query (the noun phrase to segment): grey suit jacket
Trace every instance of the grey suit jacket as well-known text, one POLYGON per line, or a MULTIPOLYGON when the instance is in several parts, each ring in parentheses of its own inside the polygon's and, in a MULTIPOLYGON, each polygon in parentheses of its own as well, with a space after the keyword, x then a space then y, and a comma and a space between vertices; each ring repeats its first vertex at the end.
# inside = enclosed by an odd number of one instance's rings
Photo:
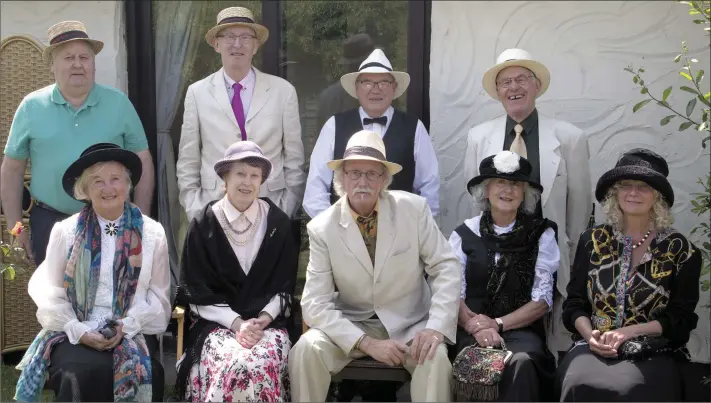
POLYGON ((301 302, 305 324, 325 332, 347 355, 364 332, 352 323, 362 321, 376 313, 392 339, 405 343, 413 339, 417 331, 427 328, 439 331, 451 342, 455 341, 461 281, 460 266, 446 239, 438 228, 424 198, 407 192, 387 191, 382 194, 378 202, 378 220, 375 265, 371 263, 365 244, 344 197, 313 219, 308 225, 310 244, 310 256, 305 287, 301 302), (425 272, 430 277, 425 280, 425 272))
MULTIPOLYGON (((223 197, 222 181, 215 173, 213 164, 222 158, 227 147, 241 139, 241 132, 233 112, 224 81, 223 70, 219 71, 189 86, 185 100, 185 108, 176 171, 181 203, 190 221, 208 202, 223 197)), ((290 216, 294 215, 301 202, 305 186, 304 155, 296 89, 282 78, 263 73, 255 68, 256 83, 245 126, 249 140, 258 144, 273 166, 270 176, 261 187, 260 196, 269 197, 276 205, 290 216)))

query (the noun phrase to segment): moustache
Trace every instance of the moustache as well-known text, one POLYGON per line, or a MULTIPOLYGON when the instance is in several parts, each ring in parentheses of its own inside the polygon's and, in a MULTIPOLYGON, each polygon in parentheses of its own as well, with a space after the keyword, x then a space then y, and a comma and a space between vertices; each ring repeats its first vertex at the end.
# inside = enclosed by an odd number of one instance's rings
POLYGON ((365 187, 357 187, 354 189, 354 193, 365 193, 369 194, 369 195, 373 193, 373 189, 365 187))

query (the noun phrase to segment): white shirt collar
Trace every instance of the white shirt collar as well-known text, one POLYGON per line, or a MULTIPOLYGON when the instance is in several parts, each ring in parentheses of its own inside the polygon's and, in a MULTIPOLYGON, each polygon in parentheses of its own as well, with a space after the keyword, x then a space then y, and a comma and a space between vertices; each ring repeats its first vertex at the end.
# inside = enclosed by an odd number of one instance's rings
POLYGON ((236 223, 238 219, 243 215, 250 223, 254 223, 257 217, 259 210, 259 199, 255 199, 248 209, 243 212, 238 211, 230 202, 227 195, 222 198, 221 203, 222 203, 221 207, 225 213, 225 215, 230 224, 236 223))
MULTIPOLYGON (((253 89, 254 85, 256 81, 256 75, 253 68, 250 69, 246 77, 239 82, 242 86, 242 91, 249 89, 253 89)), ((223 68, 223 75, 227 89, 230 89, 237 82, 230 77, 229 77, 223 68)))

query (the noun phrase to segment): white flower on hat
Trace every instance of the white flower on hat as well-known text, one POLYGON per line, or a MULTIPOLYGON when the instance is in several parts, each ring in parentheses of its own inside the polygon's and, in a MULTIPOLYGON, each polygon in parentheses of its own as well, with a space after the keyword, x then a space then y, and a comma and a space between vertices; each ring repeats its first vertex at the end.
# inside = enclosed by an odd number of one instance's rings
POLYGON ((514 152, 508 151, 502 151, 496 155, 493 159, 493 163, 496 170, 500 173, 512 173, 516 171, 520 168, 520 156, 514 152))

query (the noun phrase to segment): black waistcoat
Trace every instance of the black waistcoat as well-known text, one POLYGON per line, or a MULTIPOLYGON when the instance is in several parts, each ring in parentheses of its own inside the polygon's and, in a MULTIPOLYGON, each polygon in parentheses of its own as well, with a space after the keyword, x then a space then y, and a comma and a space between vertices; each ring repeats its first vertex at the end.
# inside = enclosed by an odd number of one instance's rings
MULTIPOLYGON (((394 109, 392 120, 383 138, 387 160, 401 165, 403 169, 395 175, 389 189, 412 192, 415 174, 415 164, 414 155, 415 137, 418 121, 417 117, 399 111, 394 109)), ((358 108, 335 114, 335 124, 334 159, 342 158, 349 138, 357 132, 363 130, 363 126, 358 108)), ((339 198, 336 194, 332 184, 331 186, 331 204, 335 203, 339 198)))

